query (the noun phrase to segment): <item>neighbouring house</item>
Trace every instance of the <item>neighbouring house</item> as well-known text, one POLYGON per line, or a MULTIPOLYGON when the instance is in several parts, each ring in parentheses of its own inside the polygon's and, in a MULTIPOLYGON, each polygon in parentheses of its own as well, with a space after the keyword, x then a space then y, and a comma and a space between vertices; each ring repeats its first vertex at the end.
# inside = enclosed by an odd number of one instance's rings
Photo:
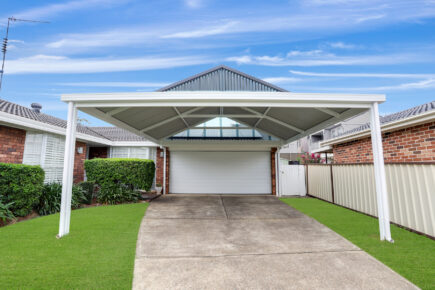
MULTIPOLYGON (((413 162, 420 163, 426 163, 435 162, 435 100, 425 104, 392 114, 380 117, 384 152, 384 160, 388 163, 408 163, 413 162)), ((326 152, 333 152, 334 159, 334 163, 342 164, 357 163, 369 163, 373 162, 372 149, 370 134, 370 125, 367 123, 363 125, 343 133, 336 137, 325 141, 321 143, 321 147, 326 152)))
MULTIPOLYGON (((20 163, 32 165, 39 165, 45 170, 45 182, 62 181, 65 140, 65 130, 67 122, 61 119, 41 112, 42 107, 38 104, 32 104, 32 109, 4 100, 0 100, 0 162, 11 163, 20 163)), ((93 127, 77 125, 77 138, 75 150, 74 181, 76 183, 85 180, 84 159, 117 157, 122 158, 146 158, 156 161, 157 148, 156 144, 123 129, 112 127, 93 127)))
POLYGON ((301 154, 306 153, 313 153, 320 154, 323 160, 327 163, 333 162, 333 156, 331 147, 324 147, 320 145, 327 140, 335 138, 341 135, 345 132, 348 132, 358 128, 369 122, 370 115, 368 111, 362 113, 337 123, 317 132, 286 145, 282 146, 280 150, 280 158, 285 164, 289 161, 292 163, 300 159, 301 154))

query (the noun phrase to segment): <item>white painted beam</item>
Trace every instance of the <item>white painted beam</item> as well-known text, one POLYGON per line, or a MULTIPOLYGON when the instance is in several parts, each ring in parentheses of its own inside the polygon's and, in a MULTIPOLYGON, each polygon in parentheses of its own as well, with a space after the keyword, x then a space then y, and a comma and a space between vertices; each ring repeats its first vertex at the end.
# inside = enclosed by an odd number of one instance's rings
POLYGON ((75 144, 76 138, 77 116, 77 108, 73 102, 68 102, 68 113, 66 135, 65 147, 64 156, 64 163, 62 185, 62 193, 61 200, 60 217, 58 239, 68 234, 70 226, 71 204, 72 195, 73 175, 74 166, 75 144))
POLYGON ((339 117, 332 117, 329 119, 316 125, 311 128, 304 131, 304 132, 294 136, 286 140, 284 144, 288 144, 289 143, 297 140, 303 137, 321 130, 340 121, 341 121, 355 115, 359 112, 360 112, 359 109, 349 109, 342 113, 341 113, 339 117))
POLYGON ((328 108, 314 108, 320 111, 330 115, 334 117, 339 117, 340 115, 340 113, 338 113, 328 108))
POLYGON ((305 131, 292 125, 277 119, 266 115, 264 115, 252 109, 245 107, 240 107, 243 109, 256 115, 257 117, 264 118, 278 124, 288 128, 292 130, 297 132, 302 133, 305 131))
POLYGON ((370 112, 371 122, 370 120, 372 146, 375 177, 376 190, 380 236, 380 240, 386 240, 393 243, 390 230, 390 219, 388 199, 384 161, 382 141, 378 107, 378 103, 374 102, 372 105, 370 112))
POLYGON ((254 125, 254 127, 255 129, 264 118, 270 110, 271 108, 272 107, 268 107, 265 111, 260 119, 258 120, 257 121, 254 125))
POLYGON ((176 107, 173 107, 174 110, 183 122, 185 124, 186 128, 189 128, 189 125, 185 120, 182 115, 176 107))
POLYGON ((112 116, 116 114, 120 113, 129 109, 131 108, 129 107, 120 107, 115 109, 114 109, 107 112, 105 113, 109 116, 112 116))
MULTIPOLYGON (((141 132, 145 132, 158 127, 167 123, 171 122, 180 118, 180 117, 177 113, 177 115, 172 117, 156 123, 140 130, 141 132)), ((181 116, 185 116, 187 117, 189 113, 191 113, 197 111, 201 109, 201 107, 198 107, 190 109, 189 110, 181 114, 181 116)))

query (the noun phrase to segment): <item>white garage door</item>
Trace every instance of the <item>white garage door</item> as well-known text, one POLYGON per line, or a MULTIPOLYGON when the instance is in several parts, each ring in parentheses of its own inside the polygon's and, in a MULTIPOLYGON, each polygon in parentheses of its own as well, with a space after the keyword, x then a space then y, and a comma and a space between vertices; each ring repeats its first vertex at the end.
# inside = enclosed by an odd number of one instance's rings
POLYGON ((171 151, 170 160, 170 193, 187 193, 210 194, 271 194, 271 175, 270 152, 197 152, 171 151))

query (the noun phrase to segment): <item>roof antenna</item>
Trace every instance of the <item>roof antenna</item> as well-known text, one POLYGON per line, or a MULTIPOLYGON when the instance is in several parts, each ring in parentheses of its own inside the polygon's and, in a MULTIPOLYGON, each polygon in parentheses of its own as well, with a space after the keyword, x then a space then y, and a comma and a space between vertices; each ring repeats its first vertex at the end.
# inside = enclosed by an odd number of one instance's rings
POLYGON ((12 16, 8 18, 8 22, 6 31, 6 35, 4 39, 3 38, 2 49, 1 48, 3 55, 2 64, 0 72, 0 91, 2 87, 2 82, 4 70, 5 60, 7 49, 8 39, 8 35, 11 21, 12 22, 22 22, 41 23, 50 23, 46 21, 30 20, 22 19, 18 19, 12 16))

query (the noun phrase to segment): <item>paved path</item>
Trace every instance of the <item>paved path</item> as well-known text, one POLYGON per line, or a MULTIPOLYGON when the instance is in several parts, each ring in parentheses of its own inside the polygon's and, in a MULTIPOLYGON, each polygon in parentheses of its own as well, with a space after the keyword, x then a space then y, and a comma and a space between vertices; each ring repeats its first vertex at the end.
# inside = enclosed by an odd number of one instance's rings
POLYGON ((283 203, 271 196, 181 196, 169 195, 153 201, 149 207, 141 225, 138 241, 135 264, 133 288, 138 289, 415 289, 415 286, 351 243, 326 227, 283 203))

